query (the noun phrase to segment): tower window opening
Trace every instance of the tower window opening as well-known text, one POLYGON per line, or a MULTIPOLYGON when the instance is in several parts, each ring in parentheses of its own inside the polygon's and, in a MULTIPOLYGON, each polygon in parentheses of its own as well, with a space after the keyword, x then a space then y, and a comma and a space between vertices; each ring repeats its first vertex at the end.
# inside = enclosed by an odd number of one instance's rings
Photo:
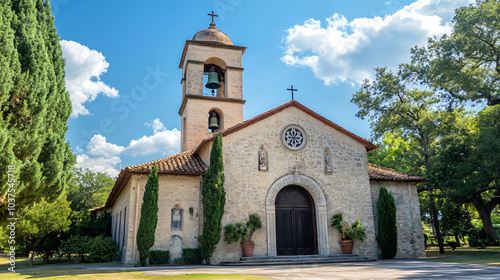
POLYGON ((208 115, 208 132, 212 133, 217 131, 220 130, 221 130, 221 118, 219 114, 214 110, 211 110, 208 115))
POLYGON ((225 93, 224 94, 225 80, 225 70, 219 66, 215 64, 205 64, 204 67, 203 83, 205 86, 203 95, 213 97, 224 97, 225 93), (218 83, 220 85, 215 85, 218 83))

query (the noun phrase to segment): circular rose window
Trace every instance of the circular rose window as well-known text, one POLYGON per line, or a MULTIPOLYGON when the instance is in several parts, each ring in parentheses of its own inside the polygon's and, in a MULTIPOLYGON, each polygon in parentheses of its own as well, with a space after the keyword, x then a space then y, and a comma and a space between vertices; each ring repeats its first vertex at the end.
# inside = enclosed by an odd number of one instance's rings
POLYGON ((300 127, 296 125, 289 125, 282 131, 282 135, 281 136, 283 144, 288 148, 292 150, 298 150, 302 149, 305 145, 307 140, 307 137, 304 130, 300 127))

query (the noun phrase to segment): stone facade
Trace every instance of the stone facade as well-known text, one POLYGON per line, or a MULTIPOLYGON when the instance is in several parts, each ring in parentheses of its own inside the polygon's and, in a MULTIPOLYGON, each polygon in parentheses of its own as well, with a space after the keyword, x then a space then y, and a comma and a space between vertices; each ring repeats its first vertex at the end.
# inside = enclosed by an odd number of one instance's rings
MULTIPOLYGON (((397 204, 398 226, 398 258, 422 257, 425 251, 415 182, 388 182, 370 181, 365 146, 292 105, 276 114, 223 137, 225 175, 226 203, 222 224, 247 221, 249 214, 259 214, 263 223, 263 228, 256 231, 254 235, 255 247, 254 256, 276 256, 275 201, 278 191, 289 185, 299 185, 311 194, 314 203, 316 226, 317 254, 341 253, 338 232, 329 226, 331 215, 342 211, 346 221, 360 220, 367 233, 367 237, 364 242, 355 241, 354 253, 370 257, 377 257, 379 253, 376 242, 376 203, 379 187, 384 184, 394 196, 397 204), (291 124, 301 127, 307 136, 307 142, 304 148, 296 151, 288 149, 281 140, 281 130, 291 124), (264 146, 267 159, 267 170, 260 170, 258 153, 264 146), (330 154, 331 172, 326 172, 324 159, 325 149, 330 154)), ((158 224, 154 249, 170 250, 173 258, 181 258, 181 248, 198 248, 197 238, 201 232, 202 220, 200 190, 201 176, 189 176, 160 174, 160 180, 158 224), (172 209, 182 209, 182 230, 172 230, 172 209), (189 208, 193 208, 193 214, 189 214, 189 208)), ((139 261, 135 238, 140 216, 140 207, 147 176, 138 174, 131 177, 111 209, 115 218, 127 206, 126 239, 121 249, 122 261, 127 264, 135 264, 139 261)), ((213 263, 236 260, 241 257, 241 251, 238 244, 227 244, 221 239, 212 258, 213 263)), ((208 164, 211 145, 208 141, 198 152, 202 160, 208 164)))
MULTIPOLYGON (((198 248, 198 237, 202 232, 201 179, 209 160, 212 138, 215 134, 208 130, 208 113, 214 109, 220 117, 220 130, 223 136, 223 143, 226 203, 222 224, 246 222, 250 214, 259 214, 264 226, 254 233, 254 256, 277 256, 277 211, 275 199, 280 190, 291 185, 300 187, 311 195, 313 206, 309 206, 315 240, 314 253, 326 255, 341 252, 338 231, 330 227, 330 218, 337 213, 343 213, 346 221, 350 223, 360 220, 368 235, 364 242, 355 241, 354 253, 369 257, 378 257, 378 250, 376 240, 376 201, 379 187, 384 184, 396 198, 398 221, 398 258, 420 257, 425 254, 417 193, 415 183, 424 179, 381 167, 372 166, 367 163, 367 151, 375 149, 374 145, 331 122, 295 101, 290 102, 243 122, 242 69, 241 57, 246 48, 232 45, 228 36, 213 28, 212 23, 210 28, 186 43, 179 67, 183 70, 182 87, 183 100, 179 112, 182 119, 182 153, 163 159, 125 168, 120 174, 106 204, 100 211, 111 211, 113 216, 113 238, 120 244, 120 260, 127 265, 136 265, 139 259, 136 241, 137 230, 140 219, 140 210, 148 174, 154 164, 159 164, 159 209, 155 243, 152 249, 170 250, 172 259, 181 258, 182 248, 198 248), (224 87, 216 97, 203 96, 203 74, 205 65, 215 64, 225 71, 224 87), (374 181, 381 178, 391 178, 396 181, 374 181), (201 38, 215 41, 196 41, 195 38, 201 38)), ((211 263, 238 260, 242 254, 238 243, 227 245, 221 237, 211 263)))
MULTIPOLYGON (((367 165, 366 148, 361 144, 292 106, 279 113, 223 138, 226 198, 226 209, 222 225, 247 220, 249 214, 258 213, 264 222, 263 229, 255 232, 255 255, 268 255, 267 224, 266 198, 270 188, 278 178, 294 173, 295 166, 299 174, 315 180, 319 186, 326 200, 326 213, 329 245, 327 253, 339 253, 340 249, 338 233, 329 226, 330 217, 337 212, 343 212, 347 221, 360 220, 367 232, 368 238, 362 243, 356 242, 354 253, 372 257, 376 256, 376 245, 374 231, 372 203, 369 196, 370 188, 367 165), (291 151, 283 145, 280 134, 283 128, 291 123, 301 126, 307 134, 307 144, 301 151, 291 151), (265 146, 268 154, 269 166, 268 171, 259 171, 255 155, 261 145, 265 146), (332 173, 324 173, 324 151, 327 146, 330 150, 332 157, 332 173)), ((220 243, 214 257, 214 261, 233 260, 240 257, 240 251, 237 244, 220 243)), ((209 162, 210 144, 199 152, 203 160, 209 162)), ((319 194, 311 193, 317 205, 319 194)), ((308 191, 312 190, 303 183, 302 184, 308 191)), ((316 210, 316 221, 320 219, 316 210)))
MULTIPOLYGON (((198 248, 198 243, 197 238, 199 234, 200 224, 200 176, 159 175, 159 201, 158 222, 156 230, 156 240, 152 250, 170 250, 172 259, 181 258, 182 248, 198 248), (183 209, 182 226, 182 230, 171 230, 171 209, 183 209), (193 213, 191 216, 189 208, 193 208, 193 213)), ((140 220, 140 212, 146 183, 148 175, 132 175, 129 181, 112 208, 113 219, 126 207, 127 211, 125 241, 125 246, 120 245, 120 260, 127 265, 136 265, 139 261, 139 257, 136 240, 137 232, 140 220)), ((113 233, 114 239, 121 244, 121 237, 115 236, 114 229, 115 220, 113 220, 113 233)))
POLYGON ((212 110, 216 110, 221 117, 220 125, 221 129, 229 128, 243 121, 243 104, 241 103, 229 102, 218 98, 211 100, 191 98, 188 98, 182 115, 185 128, 182 132, 183 136, 181 140, 183 150, 195 149, 203 139, 209 138, 212 134, 208 129, 208 113, 212 110))
POLYGON ((425 247, 421 221, 420 214, 420 210, 417 189, 415 182, 400 182, 380 181, 376 182, 372 181, 371 186, 371 193, 373 206, 374 220, 377 229, 377 202, 379 195, 379 190, 381 186, 386 186, 389 193, 391 193, 395 199, 397 220, 398 236, 398 248, 396 258, 412 258, 425 257, 425 247))

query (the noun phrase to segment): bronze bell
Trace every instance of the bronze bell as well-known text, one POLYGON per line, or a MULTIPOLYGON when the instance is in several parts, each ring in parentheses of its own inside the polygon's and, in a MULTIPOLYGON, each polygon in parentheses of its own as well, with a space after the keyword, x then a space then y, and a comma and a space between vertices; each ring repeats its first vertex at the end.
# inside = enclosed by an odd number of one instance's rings
POLYGON ((218 79, 218 74, 213 70, 216 70, 212 68, 209 73, 207 84, 204 86, 207 88, 212 89, 212 94, 214 94, 214 90, 217 89, 221 87, 221 85, 218 79))
POLYGON ((218 120, 214 113, 212 113, 212 115, 209 120, 209 129, 214 130, 215 130, 219 129, 218 120))

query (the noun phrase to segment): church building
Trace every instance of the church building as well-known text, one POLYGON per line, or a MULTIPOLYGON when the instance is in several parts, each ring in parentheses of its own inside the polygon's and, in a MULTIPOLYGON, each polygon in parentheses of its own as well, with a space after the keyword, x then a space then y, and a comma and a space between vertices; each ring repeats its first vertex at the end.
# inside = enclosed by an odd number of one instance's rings
MULTIPOLYGON (((247 120, 243 120, 243 69, 242 60, 246 47, 234 45, 226 34, 218 30, 212 20, 209 28, 196 33, 191 40, 186 40, 179 66, 182 71, 182 101, 178 112, 181 118, 181 153, 168 157, 127 167, 121 170, 105 206, 94 210, 112 212, 112 235, 119 245, 121 262, 128 265, 136 265, 139 261, 136 239, 145 187, 150 172, 157 163, 159 178, 159 209, 155 243, 152 249, 169 250, 173 259, 182 257, 182 248, 198 248, 198 236, 202 234, 203 216, 201 197, 202 174, 207 171, 212 143, 217 132, 222 134, 226 200, 222 224, 247 222, 249 214, 259 214, 263 227, 254 232, 254 256, 305 255, 328 255, 341 253, 338 231, 329 225, 332 214, 343 213, 345 220, 351 223, 359 219, 368 236, 363 242, 355 241, 353 253, 376 259, 379 254, 376 239, 376 204, 380 187, 385 185, 395 199, 397 212, 398 244, 397 258, 415 258, 425 256, 424 243, 416 184, 426 179, 367 163, 367 153, 376 149, 375 145, 343 128, 296 101, 291 101, 247 120), (204 87, 208 84, 212 92, 204 87)), ((210 262, 215 263, 238 260, 241 256, 241 250, 238 243, 227 244, 221 239, 210 262)))

